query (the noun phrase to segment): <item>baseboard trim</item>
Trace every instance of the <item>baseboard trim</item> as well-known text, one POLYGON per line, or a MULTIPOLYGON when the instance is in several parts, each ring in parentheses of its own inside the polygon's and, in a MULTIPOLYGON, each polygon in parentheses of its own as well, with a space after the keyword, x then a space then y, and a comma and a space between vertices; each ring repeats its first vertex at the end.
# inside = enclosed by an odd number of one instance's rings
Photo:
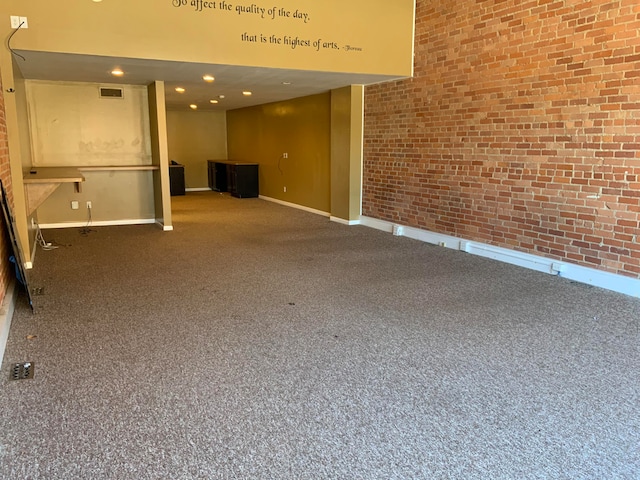
POLYGON ((154 223, 164 231, 173 231, 173 229, 174 229, 172 225, 165 225, 163 221, 163 219, 156 219, 154 223))
POLYGON ((331 217, 330 213, 308 207, 285 201, 261 195, 260 194, 259 198, 264 200, 286 206, 302 210, 319 215, 327 217, 331 217))
POLYGON ((330 216, 330 221, 345 225, 352 226, 361 224, 361 220, 348 220, 340 218, 341 217, 330 216))
MULTIPOLYGON (((92 221, 89 226, 95 227, 102 226, 120 226, 131 225, 152 224, 156 223, 156 219, 121 219, 123 220, 103 221, 92 221)), ((74 228, 85 227, 87 226, 87 221, 82 222, 68 222, 58 223, 40 224, 40 229, 74 228)))
POLYGON ((32 269, 35 262, 35 260, 37 249, 39 245, 37 239, 35 239, 31 247, 31 256, 30 261, 26 262, 25 263, 25 269, 32 269))
POLYGON ((387 221, 361 216, 360 224, 372 228, 436 245, 484 257, 572 280, 613 291, 634 297, 640 298, 640 280, 566 262, 496 246, 411 227, 399 225, 387 221))
POLYGON ((12 281, 7 289, 1 306, 0 307, 0 366, 2 363, 5 350, 8 339, 11 323, 16 303, 16 286, 15 281, 12 281))
POLYGON ((196 188, 187 188, 186 187, 185 192, 196 192, 211 191, 211 189, 207 187, 200 187, 196 188))

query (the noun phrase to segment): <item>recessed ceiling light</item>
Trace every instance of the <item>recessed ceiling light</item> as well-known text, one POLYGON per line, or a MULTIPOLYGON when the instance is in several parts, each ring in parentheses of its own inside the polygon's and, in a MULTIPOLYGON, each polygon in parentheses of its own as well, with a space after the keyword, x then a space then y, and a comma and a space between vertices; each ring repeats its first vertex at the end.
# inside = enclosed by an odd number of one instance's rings
POLYGON ((99 3, 103 0, 91 0, 95 3, 99 3))
POLYGON ((219 103, 218 100, 212 99, 209 101, 211 104, 215 104, 219 103))
POLYGON ((190 108, 193 110, 195 110, 199 107, 195 104, 190 104, 190 108))
POLYGON ((291 85, 291 82, 283 81, 285 82, 282 82, 283 85, 291 85))
POLYGON ((177 87, 176 86, 175 91, 179 93, 183 93, 185 92, 185 88, 181 87, 177 87))
POLYGON ((220 100, 221 99, 224 99, 225 97, 225 95, 219 95, 220 100))
POLYGON ((208 74, 202 77, 204 81, 208 82, 212 82, 216 79, 211 75, 208 75, 208 74))
POLYGON ((244 91, 241 93, 245 96, 251 96, 252 94, 252 92, 250 91, 244 91))
POLYGON ((111 73, 114 76, 123 76, 124 74, 124 73, 120 68, 116 68, 112 70, 111 73))

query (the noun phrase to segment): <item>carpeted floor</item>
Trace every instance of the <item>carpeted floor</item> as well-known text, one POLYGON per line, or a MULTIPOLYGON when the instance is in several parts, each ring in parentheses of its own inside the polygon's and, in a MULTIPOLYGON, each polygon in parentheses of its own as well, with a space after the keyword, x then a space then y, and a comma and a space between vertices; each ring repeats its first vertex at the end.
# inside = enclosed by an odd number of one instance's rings
POLYGON ((175 232, 162 232, 155 226, 102 227, 84 236, 76 229, 45 231, 46 240, 64 245, 53 251, 38 250, 30 284, 44 289, 44 295, 34 297, 37 313, 33 316, 22 298, 15 314, 0 377, 0 479, 50 479, 640 479, 640 300, 362 227, 346 227, 312 214, 255 199, 241 200, 206 191, 173 198, 175 232), (34 361, 35 378, 9 382, 10 363, 34 361))

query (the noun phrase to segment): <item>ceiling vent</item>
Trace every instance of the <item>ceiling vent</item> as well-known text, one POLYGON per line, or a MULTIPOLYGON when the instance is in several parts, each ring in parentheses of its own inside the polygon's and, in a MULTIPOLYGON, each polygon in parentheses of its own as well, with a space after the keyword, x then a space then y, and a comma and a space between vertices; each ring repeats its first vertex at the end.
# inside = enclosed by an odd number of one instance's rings
POLYGON ((124 89, 120 88, 100 87, 99 90, 100 98, 113 98, 122 99, 124 95, 123 94, 123 90, 124 89))

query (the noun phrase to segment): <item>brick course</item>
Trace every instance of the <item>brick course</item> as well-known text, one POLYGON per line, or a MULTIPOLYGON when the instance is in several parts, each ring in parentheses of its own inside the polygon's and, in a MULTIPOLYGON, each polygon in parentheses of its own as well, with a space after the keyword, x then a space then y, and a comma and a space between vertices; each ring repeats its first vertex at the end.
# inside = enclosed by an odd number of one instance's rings
POLYGON ((456 2, 417 1, 414 78, 367 87, 365 91, 365 129, 363 215, 545 256, 636 278, 640 277, 640 8, 638 0, 600 1, 568 0, 460 0, 456 2))

